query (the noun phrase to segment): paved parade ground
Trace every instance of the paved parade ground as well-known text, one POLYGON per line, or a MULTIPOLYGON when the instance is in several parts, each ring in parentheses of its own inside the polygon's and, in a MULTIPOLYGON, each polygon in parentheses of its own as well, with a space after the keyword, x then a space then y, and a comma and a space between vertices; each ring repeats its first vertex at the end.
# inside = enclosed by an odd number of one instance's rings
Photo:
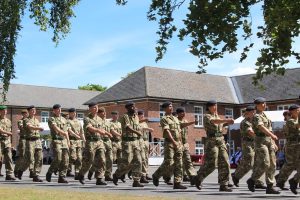
MULTIPOLYGON (((82 185, 77 181, 68 176, 69 184, 57 184, 57 176, 53 175, 51 184, 45 181, 45 176, 48 165, 44 165, 41 177, 44 181, 43 183, 33 183, 31 178, 30 180, 28 170, 23 176, 22 181, 6 182, 4 177, 0 177, 0 191, 5 188, 15 188, 17 192, 17 188, 38 190, 61 191, 68 193, 74 193, 74 195, 78 194, 77 192, 83 193, 87 192, 92 193, 99 193, 99 200, 102 194, 113 194, 121 197, 117 199, 122 199, 122 196, 126 196, 129 199, 136 199, 136 197, 141 197, 137 199, 145 199, 145 197, 154 197, 158 199, 216 199, 214 200, 221 199, 223 200, 228 199, 232 200, 235 199, 281 199, 299 199, 299 195, 295 195, 288 191, 281 191, 281 195, 266 195, 264 190, 258 190, 253 193, 248 190, 246 183, 246 181, 250 174, 241 180, 239 188, 234 187, 232 193, 219 192, 219 186, 217 183, 217 170, 208 177, 203 184, 203 188, 200 192, 197 188, 191 186, 186 190, 173 190, 172 186, 166 185, 161 178, 159 187, 155 187, 152 183, 146 184, 144 188, 131 188, 132 180, 127 179, 125 184, 119 181, 119 185, 115 186, 112 182, 108 182, 108 186, 95 186, 95 179, 89 180, 86 179, 86 184, 82 185)), ((157 168, 153 166, 149 168, 152 174, 157 168)), ((184 185, 189 186, 189 183, 184 183, 184 185)))

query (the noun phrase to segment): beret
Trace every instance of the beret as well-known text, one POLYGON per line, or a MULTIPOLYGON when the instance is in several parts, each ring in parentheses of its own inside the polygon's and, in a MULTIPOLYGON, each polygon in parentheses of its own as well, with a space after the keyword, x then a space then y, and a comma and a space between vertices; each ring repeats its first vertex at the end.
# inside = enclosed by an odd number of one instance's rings
POLYGON ((300 106, 296 104, 293 105, 292 104, 289 108, 289 111, 294 110, 300 108, 300 106))
POLYGON ((206 104, 207 108, 208 107, 212 106, 218 103, 217 102, 216 100, 209 100, 206 104))
POLYGON ((61 106, 60 104, 55 104, 54 106, 53 104, 53 109, 57 109, 62 107, 61 106))
POLYGON ((138 112, 138 115, 143 115, 144 114, 144 110, 138 110, 137 114, 138 112))
POLYGON ((258 104, 266 102, 266 99, 262 97, 259 97, 254 99, 254 104, 258 104))
POLYGON ((6 105, 0 105, 0 110, 4 110, 8 108, 7 107, 6 105))
POLYGON ((36 107, 33 105, 31 105, 27 107, 27 110, 30 110, 36 107))
POLYGON ((135 104, 133 103, 135 102, 129 101, 131 102, 127 102, 125 105, 125 109, 126 107, 127 109, 135 104))
POLYGON ((76 112, 76 109, 74 108, 70 108, 69 107, 68 112, 76 112))
POLYGON ((176 109, 176 113, 178 114, 186 111, 185 110, 183 107, 180 107, 176 109))
POLYGON ((114 115, 115 115, 119 114, 118 111, 112 111, 111 114, 114 115))
POLYGON ((165 108, 166 108, 172 104, 172 102, 166 101, 168 102, 164 102, 162 105, 163 110, 165 108))
POLYGON ((93 102, 92 102, 88 104, 88 107, 92 107, 97 105, 97 103, 93 102))
POLYGON ((103 107, 99 107, 98 109, 98 113, 103 112, 105 112, 105 108, 103 107))
POLYGON ((254 105, 250 105, 246 107, 246 111, 251 111, 256 110, 255 106, 254 105))

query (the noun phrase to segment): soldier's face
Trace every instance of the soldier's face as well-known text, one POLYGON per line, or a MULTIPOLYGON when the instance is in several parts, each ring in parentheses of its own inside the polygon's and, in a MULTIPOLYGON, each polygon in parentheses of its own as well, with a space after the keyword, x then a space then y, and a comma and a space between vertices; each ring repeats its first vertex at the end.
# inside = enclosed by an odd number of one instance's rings
POLYGON ((133 106, 128 107, 128 112, 131 113, 135 113, 136 112, 136 108, 135 105, 131 105, 133 106))
POLYGON ((56 108, 58 109, 53 109, 53 113, 57 116, 59 116, 61 113, 61 108, 56 108))
POLYGON ((24 112, 26 113, 22 113, 23 118, 27 118, 29 114, 28 112, 24 112))
POLYGON ((266 108, 266 103, 264 102, 265 103, 256 104, 256 106, 257 110, 262 111, 264 111, 266 108))
POLYGON ((211 106, 210 105, 209 110, 210 112, 215 113, 217 110, 217 104, 215 104, 211 106))
POLYGON ((177 114, 178 116, 178 118, 182 118, 185 117, 185 112, 182 112, 177 114))
POLYGON ((37 109, 33 108, 29 110, 29 115, 32 116, 36 114, 36 110, 37 109))
POLYGON ((1 116, 5 116, 7 114, 7 110, 5 108, 4 110, 0 110, 0 114, 1 116))
POLYGON ((106 112, 98 112, 98 116, 102 118, 105 118, 106 116, 106 112))
POLYGON ((119 115, 115 114, 113 114, 112 117, 113 121, 119 120, 118 119, 119 115))
POLYGON ((94 106, 89 107, 89 109, 90 113, 94 114, 98 112, 98 106, 96 105, 94 106))
POLYGON ((138 115, 139 120, 145 119, 144 118, 144 114, 140 114, 142 115, 138 115))
POLYGON ((76 115, 76 112, 69 112, 69 118, 74 119, 76 115))
POLYGON ((173 105, 171 103, 169 106, 165 108, 165 112, 168 113, 172 113, 173 111, 173 105))

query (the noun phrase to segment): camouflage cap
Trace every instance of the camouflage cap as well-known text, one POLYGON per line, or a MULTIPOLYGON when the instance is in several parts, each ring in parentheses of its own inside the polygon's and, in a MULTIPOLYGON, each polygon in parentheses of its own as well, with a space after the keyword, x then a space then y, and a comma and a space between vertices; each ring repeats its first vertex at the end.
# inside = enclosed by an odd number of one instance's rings
POLYGON ((0 110, 4 110, 8 108, 7 107, 6 105, 0 105, 0 110))
POLYGON ((300 108, 300 106, 296 104, 293 105, 292 104, 289 108, 289 112, 290 111, 300 108))
POLYGON ((266 99, 262 97, 259 97, 254 99, 254 104, 258 104, 266 102, 266 99))

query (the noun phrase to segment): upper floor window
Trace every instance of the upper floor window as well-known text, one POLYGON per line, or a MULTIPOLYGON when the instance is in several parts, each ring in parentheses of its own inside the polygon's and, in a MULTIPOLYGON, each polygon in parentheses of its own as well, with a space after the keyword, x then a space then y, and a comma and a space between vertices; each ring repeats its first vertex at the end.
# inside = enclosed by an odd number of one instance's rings
POLYGON ((233 118, 233 108, 225 108, 225 117, 228 118, 233 118))
POLYGON ((195 121, 198 121, 195 123, 195 127, 203 127, 203 107, 201 106, 195 106, 194 109, 194 113, 195 121))
POLYGON ((290 105, 286 104, 288 105, 279 105, 277 106, 277 110, 288 110, 288 109, 290 105))
POLYGON ((165 112, 163 108, 162 109, 162 104, 160 104, 159 107, 160 107, 159 112, 159 117, 162 118, 165 114, 165 112))
POLYGON ((77 119, 83 121, 84 117, 84 113, 77 113, 77 119))
POLYGON ((41 111, 41 122, 48 122, 49 116, 49 112, 47 111, 41 111))

